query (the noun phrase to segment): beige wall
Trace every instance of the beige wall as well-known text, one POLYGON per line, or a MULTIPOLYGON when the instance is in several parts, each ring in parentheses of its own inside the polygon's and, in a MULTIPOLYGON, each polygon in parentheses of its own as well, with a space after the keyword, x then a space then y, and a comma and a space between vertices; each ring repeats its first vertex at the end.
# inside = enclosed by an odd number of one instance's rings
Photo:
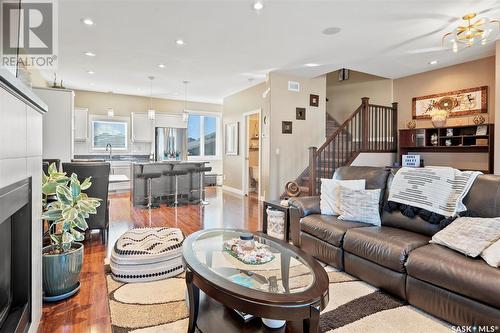
MULTIPOLYGON (((495 79, 499 84, 495 86, 495 100, 500 101, 500 44, 500 40, 496 42, 495 71, 495 79)), ((494 162, 494 172, 496 175, 500 174, 500 144, 496 143, 495 146, 494 157, 495 155, 494 162)), ((490 110, 494 110, 495 119, 500 119, 500 102, 496 103, 495 107, 491 106, 490 110)), ((500 126, 495 126, 495 137, 498 143, 500 136, 500 126)))
MULTIPOLYGON (((225 131, 225 125, 229 123, 238 122, 240 127, 239 138, 239 153, 237 156, 227 155, 223 152, 224 185, 241 193, 243 190, 243 165, 245 153, 242 151, 243 147, 242 142, 245 140, 243 127, 244 125, 244 113, 259 110, 262 112, 261 118, 269 118, 269 103, 270 97, 269 92, 264 98, 263 95, 269 87, 269 82, 266 81, 224 98, 223 105, 223 125, 225 131)), ((261 124, 261 138, 262 142, 261 161, 261 190, 263 195, 268 192, 269 176, 269 148, 268 125, 261 124)))
POLYGON ((314 146, 319 147, 325 141, 326 102, 326 75, 311 79, 289 76, 275 73, 271 73, 270 77, 271 99, 271 107, 270 130, 271 135, 270 164, 270 199, 277 199, 284 190, 286 182, 293 180, 308 166, 309 147, 314 146), (293 121, 293 134, 282 134, 282 121, 293 121), (306 120, 296 120, 296 107, 306 107, 306 120), (300 92, 288 91, 288 80, 298 81, 300 85, 300 92), (309 107, 309 94, 319 95, 319 107, 309 107))
POLYGON ((328 99, 326 106, 326 110, 337 122, 342 123, 360 106, 362 97, 369 97, 372 104, 384 105, 389 106, 393 100, 393 80, 360 72, 356 71, 350 70, 349 79, 344 81, 338 81, 339 71, 335 71, 326 75, 326 95, 328 99))
MULTIPOLYGON (((394 80, 394 101, 399 103, 398 122, 399 128, 406 128, 406 123, 412 119, 412 98, 415 97, 451 91, 460 89, 477 87, 485 85, 489 87, 488 93, 489 97, 488 102, 489 116, 487 121, 494 122, 495 98, 495 56, 482 59, 448 67, 414 75, 394 80)), ((448 124, 464 125, 469 124, 473 124, 472 120, 473 116, 465 116, 463 117, 453 117, 448 120, 448 124)), ((432 126, 430 120, 419 120, 416 127, 427 127, 432 126)))

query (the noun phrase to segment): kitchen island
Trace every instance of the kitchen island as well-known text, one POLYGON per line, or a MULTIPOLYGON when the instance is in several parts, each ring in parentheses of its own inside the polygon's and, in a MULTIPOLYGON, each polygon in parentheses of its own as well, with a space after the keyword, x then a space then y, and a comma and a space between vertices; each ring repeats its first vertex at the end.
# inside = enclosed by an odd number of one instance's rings
MULTIPOLYGON (((159 162, 138 162, 132 163, 131 178, 131 201, 134 206, 144 206, 147 202, 147 183, 146 179, 138 177, 143 173, 161 173, 172 170, 183 170, 187 171, 196 167, 203 167, 208 162, 200 161, 163 161, 159 162)), ((200 198, 199 188, 200 176, 200 172, 189 172, 185 175, 178 176, 178 193, 180 202, 197 202, 200 198)), ((163 204, 173 201, 175 190, 175 178, 163 175, 159 178, 152 179, 152 190, 153 202, 163 204)))

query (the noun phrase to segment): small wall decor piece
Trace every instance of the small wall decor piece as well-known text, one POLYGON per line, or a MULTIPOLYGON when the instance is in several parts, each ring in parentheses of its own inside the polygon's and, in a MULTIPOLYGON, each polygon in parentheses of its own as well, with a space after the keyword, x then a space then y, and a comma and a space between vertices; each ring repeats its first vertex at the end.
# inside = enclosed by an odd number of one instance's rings
POLYGON ((226 155, 238 155, 239 153, 239 122, 232 122, 234 123, 230 123, 226 124, 225 133, 225 151, 226 155))
POLYGON ((319 97, 318 95, 310 94, 310 106, 317 107, 319 106, 319 97))
POLYGON ((416 127, 416 122, 415 120, 412 120, 408 121, 406 125, 408 129, 415 129, 416 127))
POLYGON ((292 134, 292 121, 282 121, 282 134, 292 134))
POLYGON ((412 107, 413 119, 429 119, 433 110, 445 110, 449 112, 449 117, 469 115, 488 112, 488 86, 482 86, 474 88, 465 89, 449 92, 417 97, 412 98, 412 107))
POLYGON ((480 125, 484 123, 485 121, 485 119, 483 115, 479 114, 475 116, 474 115, 473 121, 475 125, 480 125))
POLYGON ((305 108, 297 107, 296 110, 296 119, 299 120, 306 120, 306 110, 305 108))

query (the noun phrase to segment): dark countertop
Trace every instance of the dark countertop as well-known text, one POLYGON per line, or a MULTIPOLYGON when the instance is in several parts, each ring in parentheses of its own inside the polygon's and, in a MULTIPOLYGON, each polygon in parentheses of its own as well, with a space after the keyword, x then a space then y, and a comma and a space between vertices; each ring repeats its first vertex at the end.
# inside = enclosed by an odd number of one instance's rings
POLYGON ((176 164, 174 165, 183 164, 205 164, 210 162, 204 161, 146 161, 138 162, 140 161, 136 161, 132 163, 136 165, 169 165, 176 164))
MULTIPOLYGON (((129 162, 148 162, 149 160, 149 155, 125 155, 113 154, 112 157, 111 162, 115 161, 120 162, 118 161, 129 162)), ((107 161, 108 161, 109 155, 110 154, 90 154, 86 155, 74 155, 74 159, 103 159, 107 161)))

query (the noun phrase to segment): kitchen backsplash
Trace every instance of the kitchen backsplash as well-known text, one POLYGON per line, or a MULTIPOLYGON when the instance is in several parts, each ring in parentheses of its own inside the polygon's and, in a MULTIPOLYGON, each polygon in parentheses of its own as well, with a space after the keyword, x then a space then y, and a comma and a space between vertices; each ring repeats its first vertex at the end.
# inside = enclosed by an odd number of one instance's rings
MULTIPOLYGON (((122 155, 138 154, 141 155, 149 155, 151 152, 151 143, 136 143, 128 142, 128 150, 117 150, 113 149, 113 155, 117 154, 122 155)), ((92 149, 88 141, 86 142, 74 142, 74 155, 102 155, 100 154, 107 155, 106 151, 101 150, 97 151, 92 149)))

